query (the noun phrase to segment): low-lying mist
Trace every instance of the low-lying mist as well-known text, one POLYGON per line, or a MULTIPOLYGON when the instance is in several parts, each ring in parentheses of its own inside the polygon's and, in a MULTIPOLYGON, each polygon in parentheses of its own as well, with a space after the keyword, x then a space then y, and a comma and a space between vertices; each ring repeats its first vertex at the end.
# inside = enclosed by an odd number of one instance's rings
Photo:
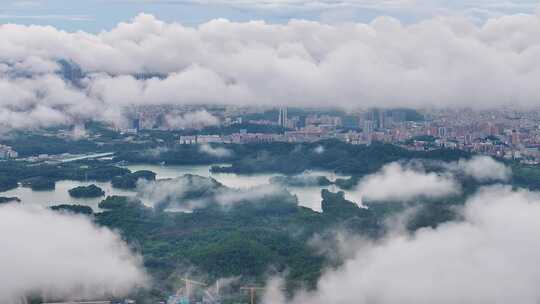
POLYGON ((391 233, 381 240, 360 242, 356 239, 346 242, 339 242, 346 252, 355 252, 352 258, 336 269, 329 270, 320 278, 316 291, 302 291, 289 300, 278 290, 279 280, 270 282, 265 304, 286 303, 292 304, 309 303, 328 303, 347 304, 370 303, 476 303, 539 303, 540 294, 537 283, 540 278, 540 270, 536 266, 540 261, 540 225, 538 221, 540 214, 540 193, 523 190, 515 191, 505 186, 490 186, 482 189, 467 201, 462 211, 464 221, 445 223, 434 229, 428 228, 421 229, 411 234, 401 232, 391 233))
POLYGON ((106 228, 97 227, 86 217, 57 213, 44 209, 12 204, 0 207, 0 244, 2 244, 0 252, 0 302, 9 304, 16 303, 27 296, 35 296, 50 300, 61 299, 99 299, 112 296, 125 296, 135 288, 144 286, 149 280, 142 267, 141 258, 132 252, 118 234, 106 228))

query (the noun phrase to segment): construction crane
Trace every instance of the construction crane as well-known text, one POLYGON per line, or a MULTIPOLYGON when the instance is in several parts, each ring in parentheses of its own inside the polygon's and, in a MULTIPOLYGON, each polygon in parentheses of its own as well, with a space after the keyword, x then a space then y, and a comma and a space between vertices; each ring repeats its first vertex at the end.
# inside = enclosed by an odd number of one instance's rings
POLYGON ((240 288, 242 289, 240 290, 244 290, 249 292, 250 296, 250 302, 251 304, 255 304, 256 296, 257 291, 265 290, 267 289, 263 287, 249 286, 245 286, 240 288))
POLYGON ((205 289, 204 293, 208 299, 212 302, 210 303, 218 303, 218 300, 220 296, 220 280, 218 279, 215 284, 215 293, 211 293, 213 292, 209 289, 205 289))
MULTIPOLYGON (((189 278, 183 278, 182 281, 185 282, 186 290, 186 295, 189 300, 191 297, 192 285, 194 285, 202 287, 206 287, 207 285, 204 283, 188 279, 189 278)), ((182 289, 178 289, 176 296, 180 296, 181 292, 182 289)))
POLYGON ((332 172, 331 176, 330 177, 330 181, 331 179, 332 183, 330 187, 330 191, 333 192, 337 192, 338 190, 336 185, 335 182, 337 178, 335 172, 332 172))

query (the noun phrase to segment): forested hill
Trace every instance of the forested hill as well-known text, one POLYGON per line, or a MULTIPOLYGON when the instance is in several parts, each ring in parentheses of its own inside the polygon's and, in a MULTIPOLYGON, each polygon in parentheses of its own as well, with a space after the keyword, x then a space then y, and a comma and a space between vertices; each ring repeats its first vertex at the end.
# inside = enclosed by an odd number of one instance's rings
POLYGON ((207 281, 231 277, 238 278, 238 284, 263 284, 270 275, 280 273, 286 274, 287 286, 292 289, 302 286, 314 287, 323 269, 333 262, 313 248, 309 241, 316 235, 322 236, 336 229, 373 236, 382 233, 381 219, 374 213, 345 200, 342 194, 323 193, 325 210, 321 213, 299 206, 297 198, 284 189, 271 191, 261 196, 248 190, 241 191, 227 188, 211 179, 186 175, 178 180, 178 185, 198 184, 196 206, 189 202, 196 193, 190 190, 170 200, 168 206, 191 206, 193 212, 168 212, 164 208, 152 209, 129 197, 108 197, 99 206, 105 210, 94 215, 97 223, 121 231, 124 238, 141 250, 145 266, 155 279, 152 293, 159 295, 156 299, 162 298, 175 289, 181 275, 190 272, 192 276, 203 278, 207 281), (235 197, 233 201, 225 198, 235 197))
POLYGON ((359 175, 373 172, 381 168, 384 164, 394 161, 412 159, 427 159, 445 161, 456 161, 462 158, 468 158, 472 155, 462 150, 447 149, 431 151, 410 151, 391 144, 375 143, 369 146, 361 145, 352 145, 336 140, 330 140, 314 143, 270 143, 237 145, 233 144, 216 145, 216 147, 224 148, 232 152, 226 157, 200 153, 198 145, 181 145, 156 153, 145 153, 141 151, 119 152, 114 160, 138 163, 161 163, 181 165, 229 163, 233 166, 219 167, 212 168, 216 172, 221 172, 245 174, 272 172, 288 174, 293 174, 315 169, 333 171, 346 174, 359 175))

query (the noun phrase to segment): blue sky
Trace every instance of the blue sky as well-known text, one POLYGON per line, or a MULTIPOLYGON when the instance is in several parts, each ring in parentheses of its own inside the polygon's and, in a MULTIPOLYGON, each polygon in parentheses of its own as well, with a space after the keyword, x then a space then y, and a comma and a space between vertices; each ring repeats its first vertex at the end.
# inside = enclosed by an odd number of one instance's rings
POLYGON ((526 13, 534 12, 539 2, 538 0, 473 0, 469 1, 457 0, 257 0, 104 0, 0 0, 0 23, 12 23, 50 25, 70 31, 79 30, 94 32, 109 29, 119 22, 128 20, 142 12, 153 14, 162 20, 179 22, 188 25, 196 25, 215 18, 225 18, 236 21, 263 20, 273 23, 283 23, 294 18, 298 19, 321 20, 326 22, 355 21, 367 22, 380 15, 388 15, 398 18, 404 22, 411 22, 441 14, 461 14, 480 22, 486 18, 503 14, 526 13))

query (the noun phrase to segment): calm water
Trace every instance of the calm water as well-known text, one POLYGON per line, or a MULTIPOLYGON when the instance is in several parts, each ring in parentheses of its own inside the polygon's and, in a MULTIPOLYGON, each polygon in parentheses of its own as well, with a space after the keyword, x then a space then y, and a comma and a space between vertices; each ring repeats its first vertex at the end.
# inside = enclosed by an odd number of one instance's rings
POLYGON ((86 182, 72 181, 66 180, 68 181, 59 181, 56 183, 56 187, 54 191, 33 191, 29 188, 21 187, 5 192, 0 193, 0 196, 11 197, 17 197, 21 200, 23 204, 34 204, 46 206, 51 206, 61 204, 70 204, 75 203, 83 205, 87 205, 95 209, 104 197, 98 198, 72 198, 67 191, 78 186, 86 186, 94 184, 102 188, 105 193, 105 197, 108 195, 132 195, 136 192, 129 191, 125 191, 113 188, 110 183, 92 182, 86 182))
MULTIPOLYGON (((272 177, 279 176, 281 174, 267 174, 245 175, 218 173, 210 173, 210 166, 168 166, 146 165, 130 165, 126 167, 132 171, 145 170, 154 171, 159 179, 166 178, 173 178, 181 176, 188 173, 213 178, 227 187, 241 189, 246 189, 269 184, 272 177)), ((324 187, 314 186, 312 187, 286 187, 290 192, 298 197, 299 202, 301 205, 320 212, 321 210, 321 193, 322 189, 329 189, 333 191, 337 191, 336 187, 324 187)), ((340 175, 325 171, 311 171, 304 174, 315 176, 326 176, 329 180, 333 181, 337 178, 348 178, 348 176, 340 175)), ((356 202, 360 202, 360 194, 353 191, 346 191, 346 198, 356 202)))
MULTIPOLYGON (((36 204, 47 206, 76 203, 90 206, 96 210, 99 203, 103 198, 83 199, 77 199, 70 197, 68 190, 78 186, 86 186, 95 184, 104 190, 106 195, 135 195, 136 191, 126 191, 113 188, 110 183, 69 181, 58 181, 54 191, 33 191, 29 188, 20 187, 16 189, 1 193, 0 196, 5 196, 9 197, 14 196, 19 197, 24 204, 36 204)), ((230 188, 244 189, 269 184, 270 179, 280 174, 267 174, 247 175, 225 174, 220 173, 216 174, 210 172, 210 166, 170 166, 148 165, 130 165, 126 167, 132 171, 145 170, 149 170, 156 173, 158 179, 175 178, 187 174, 191 174, 214 178, 221 183, 230 188)), ((320 194, 321 190, 329 187, 287 187, 292 194, 297 196, 301 205, 312 209, 316 211, 321 211, 321 198, 320 194)), ((346 176, 337 176, 333 173, 320 171, 313 171, 305 174, 320 176, 325 176, 331 180, 337 178, 346 176)), ((351 192, 346 192, 346 198, 359 203, 360 199, 359 193, 351 192)), ((330 187, 333 191, 336 191, 335 187, 330 187)))

